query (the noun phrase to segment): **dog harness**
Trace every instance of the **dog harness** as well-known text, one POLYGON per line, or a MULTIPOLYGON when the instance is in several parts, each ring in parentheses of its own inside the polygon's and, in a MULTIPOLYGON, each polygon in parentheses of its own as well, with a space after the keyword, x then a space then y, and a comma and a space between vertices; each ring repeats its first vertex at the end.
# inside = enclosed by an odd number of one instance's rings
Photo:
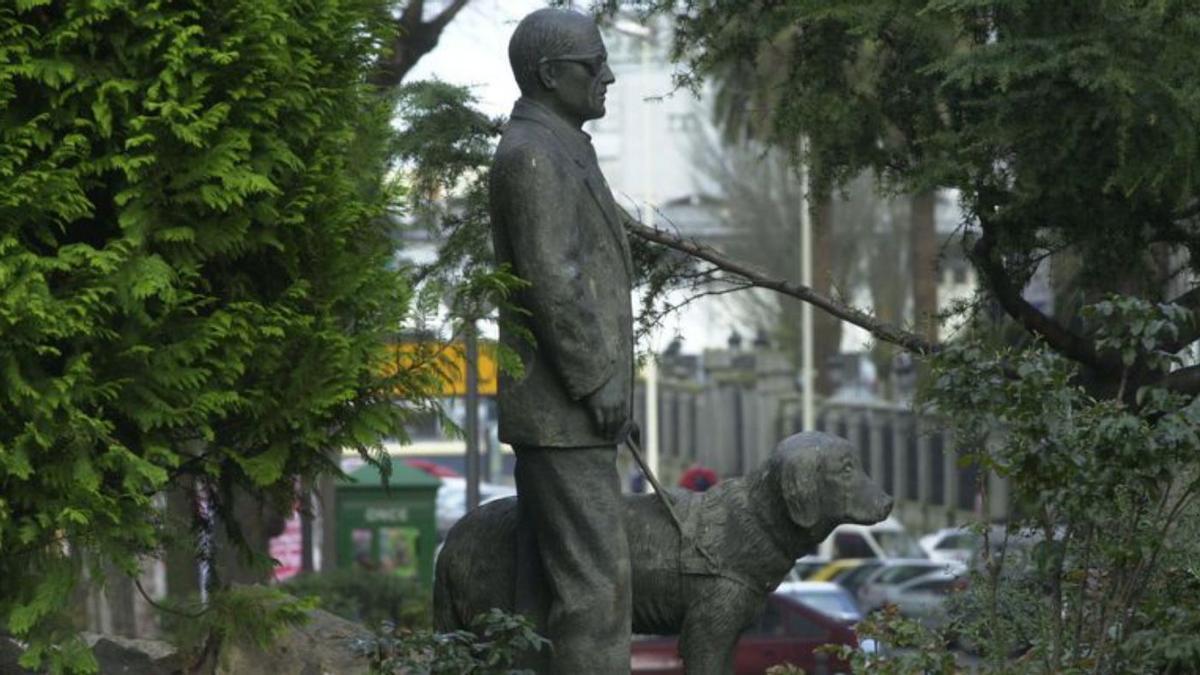
MULTIPOLYGON (((716 500, 703 498, 707 495, 712 496, 711 492, 681 495, 678 499, 672 498, 663 488, 643 458, 637 438, 639 434, 635 424, 627 423, 620 434, 643 473, 654 488, 659 500, 680 534, 680 541, 678 554, 679 570, 681 574, 722 577, 757 592, 771 592, 777 584, 759 583, 713 555, 703 543, 713 537, 722 536, 736 542, 736 533, 746 531, 731 512, 745 509, 726 509, 716 508, 716 500)), ((779 548, 767 531, 768 540, 774 548, 779 548)))

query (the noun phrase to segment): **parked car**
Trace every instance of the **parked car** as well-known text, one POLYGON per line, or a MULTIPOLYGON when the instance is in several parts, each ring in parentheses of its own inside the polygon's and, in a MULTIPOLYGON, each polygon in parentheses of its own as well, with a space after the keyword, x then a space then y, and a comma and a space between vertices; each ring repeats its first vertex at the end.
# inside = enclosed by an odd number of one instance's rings
POLYGON ((968 564, 980 546, 982 538, 975 532, 966 528, 945 528, 919 538, 919 543, 932 560, 953 561, 968 564))
POLYGON ((914 579, 931 575, 939 575, 943 578, 955 579, 965 573, 967 567, 959 563, 934 561, 926 559, 897 559, 882 562, 879 567, 859 584, 856 595, 860 609, 866 614, 880 608, 889 601, 891 589, 914 579))
POLYGON ((863 617, 852 594, 845 588, 837 583, 814 581, 782 582, 775 592, 798 600, 810 607, 848 626, 856 625, 863 617))
POLYGON ((862 582, 871 576, 885 563, 887 559, 872 558, 864 559, 841 559, 833 561, 810 576, 809 581, 822 581, 835 583, 855 595, 862 582))
POLYGON ((873 525, 840 525, 818 546, 816 554, 831 560, 847 558, 924 558, 929 557, 917 541, 894 516, 873 525))
MULTIPOLYGON (((776 592, 769 595, 764 609, 742 635, 735 648, 734 671, 736 675, 761 675, 771 666, 790 663, 813 675, 826 675, 837 672, 848 672, 849 666, 827 654, 815 652, 816 648, 826 644, 857 646, 857 639, 852 629, 844 623, 817 610, 790 595, 776 592)), ((633 640, 631 652, 631 671, 633 675, 682 675, 686 672, 679 656, 677 639, 673 637, 639 636, 633 640)))
POLYGON ((813 574, 828 565, 830 561, 826 558, 812 555, 809 555, 797 560, 792 570, 789 572, 784 581, 791 582, 808 580, 813 574))
POLYGON ((853 570, 863 565, 867 559, 857 558, 844 558, 835 560, 828 561, 825 565, 808 576, 807 581, 813 581, 830 582, 848 571, 853 570))
POLYGON ((943 569, 943 571, 928 573, 896 584, 879 587, 880 606, 895 605, 901 616, 919 621, 927 627, 935 629, 945 624, 949 616, 945 606, 948 595, 960 587, 961 575, 943 569))
MULTIPOLYGON (((438 490, 436 498, 436 524, 438 541, 443 540, 450 529, 466 513, 466 483, 464 478, 441 477, 442 483, 438 490)), ((480 505, 494 500, 516 495, 515 488, 504 485, 480 482, 480 505)))
POLYGON ((880 566, 858 585, 856 596, 858 600, 858 607, 865 615, 885 605, 889 587, 905 583, 909 580, 931 574, 939 574, 951 579, 957 578, 966 572, 966 566, 955 562, 940 562, 922 558, 883 561, 880 566))
POLYGON ((830 580, 847 590, 853 597, 857 598, 857 593, 862 584, 887 563, 887 559, 866 559, 859 560, 857 565, 844 569, 830 580))

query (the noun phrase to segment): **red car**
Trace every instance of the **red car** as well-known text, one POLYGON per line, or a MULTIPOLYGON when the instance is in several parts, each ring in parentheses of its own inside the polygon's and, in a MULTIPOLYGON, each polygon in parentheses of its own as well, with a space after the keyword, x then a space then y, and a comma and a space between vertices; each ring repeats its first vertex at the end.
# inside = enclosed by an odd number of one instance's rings
MULTIPOLYGON (((760 675, 772 666, 787 663, 803 668, 810 675, 826 675, 850 670, 847 664, 827 654, 815 652, 816 648, 826 644, 857 646, 857 638, 852 628, 790 597, 780 594, 770 594, 764 610, 742 634, 735 649, 734 665, 736 675, 760 675)), ((631 648, 631 670, 633 675, 685 675, 684 665, 678 653, 677 639, 673 637, 636 637, 631 648)))

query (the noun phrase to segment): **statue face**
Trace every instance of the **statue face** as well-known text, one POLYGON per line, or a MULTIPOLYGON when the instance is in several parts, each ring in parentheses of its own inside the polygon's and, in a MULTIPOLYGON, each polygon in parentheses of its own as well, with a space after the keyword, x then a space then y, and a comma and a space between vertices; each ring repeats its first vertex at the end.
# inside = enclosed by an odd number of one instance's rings
POLYGON ((591 24, 590 29, 576 40, 577 47, 568 54, 542 58, 542 64, 554 64, 552 93, 559 112, 580 125, 589 120, 604 117, 607 88, 616 80, 607 63, 607 53, 598 30, 591 24))

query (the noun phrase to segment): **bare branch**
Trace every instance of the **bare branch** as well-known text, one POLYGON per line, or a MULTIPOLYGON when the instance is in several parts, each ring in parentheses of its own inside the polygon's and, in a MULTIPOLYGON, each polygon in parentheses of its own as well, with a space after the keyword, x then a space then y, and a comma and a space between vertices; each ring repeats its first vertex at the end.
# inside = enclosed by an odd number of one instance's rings
POLYGON ((424 10, 424 0, 412 0, 404 7, 398 26, 410 26, 420 24, 423 18, 424 10))
MULTIPOLYGON (((686 297, 680 301, 672 303, 661 299, 661 307, 655 309, 649 314, 643 314, 640 320, 642 326, 639 330, 639 335, 644 334, 650 329, 661 328, 665 317, 703 298, 710 297, 717 297, 755 287, 750 282, 735 283, 723 280, 713 280, 709 283, 719 283, 730 284, 723 288, 693 291, 686 297)), ((700 285, 698 281, 694 287, 700 285)))
POLYGON ((441 13, 430 22, 431 25, 438 26, 440 31, 447 24, 465 7, 469 0, 456 0, 444 9, 441 13))
POLYGON ((1101 371, 1121 371, 1121 364, 1101 357, 1090 340, 1071 331, 1036 308, 1023 297, 1019 288, 1014 285, 1003 264, 996 256, 994 248, 995 243, 992 229, 981 220, 982 235, 976 243, 972 252, 972 257, 986 278, 989 286, 1003 309, 1029 332, 1042 338, 1052 348, 1071 359, 1101 371))
POLYGON ((211 610, 211 606, 206 607, 196 612, 190 612, 182 610, 157 602, 146 592, 139 579, 135 578, 133 581, 136 588, 144 600, 152 607, 160 611, 189 619, 196 619, 202 616, 211 610))
MULTIPOLYGON (((748 281, 735 284, 730 283, 729 287, 718 289, 712 289, 690 293, 687 297, 680 301, 674 303, 663 301, 662 306, 664 310, 658 313, 663 316, 672 313, 697 301, 703 298, 710 297, 717 297, 754 288, 754 284, 748 281)), ((656 323, 660 322, 661 317, 655 320, 656 323)))
POLYGON ((1200 338, 1200 318, 1197 314, 1197 310, 1200 310, 1200 286, 1197 286, 1169 301, 1173 304, 1178 305, 1192 312, 1192 320, 1190 324, 1181 328, 1179 334, 1176 339, 1164 344, 1162 349, 1171 353, 1175 353, 1191 344, 1200 338))
POLYGON ((1192 395, 1200 394, 1200 365, 1182 368, 1171 372, 1162 377, 1156 384, 1163 387, 1180 393, 1192 395))
POLYGON ((726 273, 745 279, 748 285, 778 292, 812 304, 840 319, 863 328, 877 338, 922 355, 932 354, 940 349, 940 345, 929 341, 916 334, 883 322, 866 312, 849 306, 814 290, 810 287, 785 280, 770 278, 761 272, 744 264, 731 259, 710 247, 663 230, 648 227, 630 218, 625 224, 631 233, 644 239, 682 252, 715 265, 726 273))
POLYGON ((370 79, 371 83, 380 87, 388 88, 398 86, 420 59, 435 48, 445 27, 467 4, 470 0, 455 0, 430 21, 423 21, 424 7, 424 0, 411 0, 405 7, 395 25, 395 34, 392 39, 391 50, 386 56, 380 58, 370 79))

